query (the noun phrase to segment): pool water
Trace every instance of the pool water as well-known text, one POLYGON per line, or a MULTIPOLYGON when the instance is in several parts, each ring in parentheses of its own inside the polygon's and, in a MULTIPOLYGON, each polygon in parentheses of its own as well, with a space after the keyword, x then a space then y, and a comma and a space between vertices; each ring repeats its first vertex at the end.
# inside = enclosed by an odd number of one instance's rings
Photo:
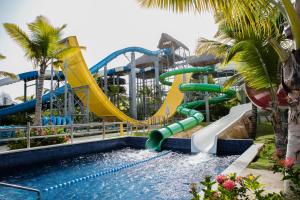
MULTIPOLYGON (((40 166, 29 169, 24 169, 1 178, 1 181, 18 184, 25 186, 36 188, 42 191, 42 199, 51 200, 61 200, 78 199, 82 200, 101 199, 109 200, 124 199, 137 200, 144 199, 149 200, 153 199, 158 200, 171 200, 191 199, 189 192, 189 185, 193 182, 200 182, 205 176, 209 175, 213 177, 220 173, 231 163, 238 157, 236 156, 219 157, 201 153, 194 155, 185 154, 174 152, 163 152, 159 153, 146 150, 139 150, 127 148, 125 149, 104 153, 91 154, 40 166), (107 172, 100 176, 96 176, 65 186, 46 191, 44 191, 56 185, 92 175, 102 172, 107 172), (122 170, 111 170, 118 168, 122 170), (154 157, 154 159, 146 160, 154 157), (138 161, 145 161, 139 163, 138 161)), ((35 199, 36 195, 29 192, 0 187, 0 200, 24 200, 35 199)))

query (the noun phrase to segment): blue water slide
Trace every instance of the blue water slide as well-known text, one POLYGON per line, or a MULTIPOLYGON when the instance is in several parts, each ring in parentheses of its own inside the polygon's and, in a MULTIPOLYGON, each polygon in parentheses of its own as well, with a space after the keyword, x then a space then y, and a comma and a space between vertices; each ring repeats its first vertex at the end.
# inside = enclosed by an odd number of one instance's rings
MULTIPOLYGON (((172 50, 168 49, 163 49, 155 51, 148 50, 144 48, 140 47, 129 47, 115 51, 90 68, 90 72, 93 74, 97 73, 100 69, 106 65, 114 59, 120 55, 130 52, 136 52, 144 54, 150 56, 156 56, 162 54, 170 54, 172 50)), ((14 114, 20 112, 28 111, 34 109, 36 103, 35 99, 29 101, 8 107, 1 109, 0 110, 0 118, 5 116, 14 114)), ((33 71, 29 72, 23 73, 19 75, 19 79, 24 80, 32 79, 37 78, 38 74, 38 72, 36 71, 33 71)), ((64 86, 57 88, 54 92, 57 96, 63 94, 64 92, 64 86)), ((50 93, 48 93, 44 95, 43 94, 42 99, 43 103, 50 101, 50 93)), ((125 70, 129 70, 128 65, 126 69, 124 66, 125 70)))

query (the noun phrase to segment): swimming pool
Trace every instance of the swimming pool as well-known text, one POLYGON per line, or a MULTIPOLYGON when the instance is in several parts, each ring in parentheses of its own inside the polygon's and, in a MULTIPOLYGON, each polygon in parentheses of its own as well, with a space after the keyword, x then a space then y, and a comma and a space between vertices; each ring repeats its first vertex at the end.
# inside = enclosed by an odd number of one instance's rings
MULTIPOLYGON (((104 153, 90 154, 60 161, 45 164, 20 170, 5 176, 0 179, 4 181, 31 187, 36 188, 42 191, 42 199, 52 200, 69 199, 78 199, 82 200, 99 199, 130 199, 134 200, 141 199, 190 199, 189 188, 190 183, 200 181, 207 175, 215 176, 221 172, 239 156, 233 156, 219 157, 200 153, 196 155, 185 154, 168 151, 164 151, 159 153, 146 150, 139 150, 128 148, 104 153)), ((14 189, 0 188, 0 199, 14 200, 35 199, 36 195, 29 192, 19 191, 14 189)))

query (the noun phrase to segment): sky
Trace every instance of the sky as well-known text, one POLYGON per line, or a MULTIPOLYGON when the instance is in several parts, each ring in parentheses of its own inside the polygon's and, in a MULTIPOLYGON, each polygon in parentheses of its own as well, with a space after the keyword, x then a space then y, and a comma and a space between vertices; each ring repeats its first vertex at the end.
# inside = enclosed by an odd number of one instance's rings
MULTIPOLYGON (((140 46, 152 50, 156 50, 161 33, 165 32, 187 45, 193 55, 198 37, 212 38, 217 30, 212 14, 208 13, 199 14, 193 13, 176 14, 165 10, 141 8, 136 0, 110 0, 106 1, 102 0, 0 0, 0 24, 7 22, 17 24, 24 30, 28 30, 26 24, 34 21, 36 16, 42 15, 48 18, 54 26, 68 25, 64 31, 64 36, 76 35, 80 45, 87 47, 83 54, 88 67, 93 65, 109 54, 119 49, 131 46, 140 46)), ((9 71, 16 74, 33 70, 31 62, 26 59, 22 50, 7 34, 2 26, 0 26, 0 53, 8 57, 0 63, 0 71, 9 71)), ((9 93, 13 98, 23 95, 23 83, 11 85, 0 88, 0 93, 3 92, 9 93)), ((119 57, 112 65, 126 65, 127 60, 123 57, 119 57)), ((34 88, 30 88, 29 94, 34 92, 34 88)))

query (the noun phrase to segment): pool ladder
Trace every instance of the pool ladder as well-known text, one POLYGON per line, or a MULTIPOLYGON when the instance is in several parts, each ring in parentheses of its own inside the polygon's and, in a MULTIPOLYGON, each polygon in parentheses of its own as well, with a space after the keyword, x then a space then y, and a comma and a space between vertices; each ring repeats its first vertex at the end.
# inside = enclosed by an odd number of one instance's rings
POLYGON ((11 184, 3 182, 0 182, 0 186, 8 187, 16 189, 28 191, 33 192, 37 194, 37 199, 40 200, 41 200, 41 194, 39 190, 37 189, 32 188, 28 187, 20 186, 22 185, 11 184))

